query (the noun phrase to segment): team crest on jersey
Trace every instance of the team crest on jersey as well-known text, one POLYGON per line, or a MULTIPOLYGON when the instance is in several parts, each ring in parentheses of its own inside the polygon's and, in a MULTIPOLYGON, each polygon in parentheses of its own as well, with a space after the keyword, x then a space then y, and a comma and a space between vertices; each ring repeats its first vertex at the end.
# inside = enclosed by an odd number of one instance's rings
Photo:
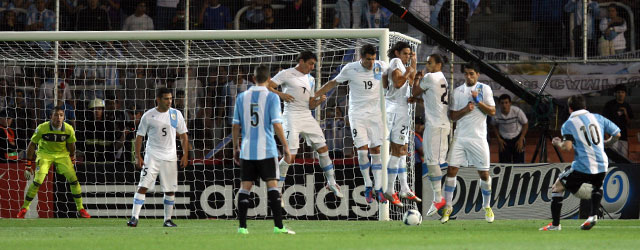
POLYGON ((382 69, 380 64, 379 63, 375 63, 373 68, 374 78, 377 80, 381 80, 382 78, 382 69))
POLYGON ((171 116, 172 121, 173 120, 177 119, 177 117, 175 113, 172 113, 171 116))

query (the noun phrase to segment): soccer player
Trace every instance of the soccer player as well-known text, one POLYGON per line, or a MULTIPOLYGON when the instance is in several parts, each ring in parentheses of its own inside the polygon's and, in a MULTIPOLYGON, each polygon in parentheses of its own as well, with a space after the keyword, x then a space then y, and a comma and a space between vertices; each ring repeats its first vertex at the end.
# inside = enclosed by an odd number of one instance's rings
POLYGON ((376 47, 370 44, 367 44, 361 47, 360 52, 361 60, 350 63, 344 66, 338 75, 332 80, 327 83, 319 90, 315 94, 315 96, 322 96, 339 83, 348 82, 349 90, 349 120, 352 131, 353 140, 358 152, 358 160, 361 172, 365 182, 365 198, 368 203, 372 203, 376 194, 379 202, 385 202, 387 201, 382 192, 382 168, 380 152, 380 148, 383 138, 381 131, 383 131, 382 114, 380 110, 380 101, 379 94, 381 83, 386 76, 388 66, 386 62, 376 60, 376 47), (375 182, 375 188, 370 177, 370 169, 373 173, 375 182), (369 160, 369 152, 371 156, 371 160, 369 160), (374 196, 374 187, 376 193, 374 196))
POLYGON ((406 157, 408 145, 408 132, 410 124, 409 105, 409 99, 416 72, 417 61, 416 56, 408 43, 400 41, 396 43, 388 52, 389 58, 392 58, 390 62, 387 76, 388 80, 386 96, 385 97, 391 156, 388 161, 387 168, 388 177, 387 180, 387 188, 384 194, 385 198, 389 200, 391 204, 402 207, 403 205, 394 189, 396 177, 399 177, 401 189, 400 197, 405 198, 419 202, 421 201, 410 188, 407 181, 406 157))
POLYGON ((447 222, 453 210, 452 205, 453 194, 456 187, 456 176, 460 166, 475 166, 480 176, 481 191, 483 199, 482 207, 485 209, 485 218, 490 224, 494 219, 494 214, 490 206, 491 188, 491 178, 489 173, 490 161, 490 155, 489 146, 487 140, 487 128, 486 123, 487 115, 495 116, 495 104, 492 91, 489 85, 478 82, 479 69, 476 63, 468 63, 463 66, 465 80, 464 84, 454 89, 449 115, 452 121, 456 121, 457 123, 451 148, 448 157, 449 164, 445 181, 445 186, 444 190, 446 203, 441 220, 442 224, 447 222))
POLYGON ((28 181, 34 172, 31 162, 34 158, 34 152, 36 155, 35 159, 36 165, 35 176, 33 182, 29 187, 22 207, 17 215, 17 218, 24 218, 32 201, 37 194, 38 190, 48 173, 50 166, 54 164, 57 173, 65 176, 67 182, 69 182, 78 213, 83 218, 90 218, 89 213, 84 209, 81 195, 82 191, 74 169, 75 153, 76 149, 75 144, 76 140, 74 128, 69 124, 64 121, 64 109, 60 106, 53 108, 50 121, 40 124, 31 138, 27 151, 27 168, 25 171, 25 177, 28 181), (36 144, 38 147, 36 153, 36 144))
POLYGON ((176 227, 177 225, 171 221, 175 200, 175 193, 177 190, 178 168, 177 170, 176 135, 180 138, 183 153, 179 163, 182 168, 186 167, 188 163, 188 153, 189 145, 186 125, 182 113, 178 110, 171 108, 173 96, 172 91, 165 87, 156 90, 156 98, 157 106, 145 112, 142 117, 136 135, 135 147, 136 163, 136 168, 141 169, 141 176, 137 191, 134 197, 133 203, 132 216, 127 225, 131 227, 136 227, 138 223, 139 215, 141 209, 144 203, 147 190, 155 185, 156 179, 159 175, 164 195, 164 227, 176 227), (146 143, 144 159, 141 156, 142 142, 145 136, 149 136, 146 143))
POLYGON ((560 174, 558 178, 552 187, 552 200, 551 204, 552 222, 539 229, 543 231, 552 231, 561 230, 560 216, 564 192, 566 189, 580 199, 590 200, 591 209, 589 218, 581 225, 581 229, 589 230, 597 223, 597 214, 603 194, 601 189, 608 167, 608 158, 603 148, 612 146, 621 137, 620 128, 608 119, 598 114, 593 114, 586 110, 586 101, 580 94, 568 98, 568 103, 570 115, 568 119, 561 127, 561 132, 563 139, 556 137, 552 140, 552 144, 564 151, 571 151, 575 146, 575 156, 570 169, 560 174), (604 140, 604 133, 611 135, 610 139, 604 140))
POLYGON ((232 135, 234 154, 234 160, 241 168, 241 187, 238 194, 238 213, 239 223, 238 234, 248 234, 246 220, 248 208, 250 201, 249 195, 254 182, 260 178, 266 182, 267 188, 268 203, 274 217, 274 234, 296 234, 282 225, 281 196, 278 186, 279 169, 277 165, 278 149, 273 135, 274 131, 283 145, 284 160, 288 162, 291 156, 284 133, 280 111, 280 100, 278 96, 267 89, 269 70, 266 66, 261 65, 255 68, 254 75, 256 85, 238 95, 236 100, 233 120, 232 135))
POLYGON ((426 122, 423 137, 423 150, 425 157, 423 168, 427 170, 426 175, 430 181, 433 191, 433 202, 426 215, 431 216, 444 206, 446 202, 442 195, 441 181, 442 177, 442 173, 441 168, 448 166, 446 159, 448 148, 448 137, 450 133, 450 122, 447 116, 448 108, 448 90, 449 86, 444 75, 441 71, 444 62, 442 57, 438 54, 432 54, 427 59, 426 68, 428 72, 422 79, 419 85, 414 85, 413 92, 413 97, 417 98, 422 95, 425 111, 426 122))
POLYGON ((280 178, 280 188, 284 185, 285 178, 290 164, 295 160, 295 156, 299 147, 299 136, 303 137, 307 143, 311 146, 318 152, 320 165, 327 181, 327 188, 333 192, 337 197, 342 198, 343 194, 340 191, 340 186, 336 183, 333 163, 329 156, 328 149, 324 135, 318 123, 311 114, 311 109, 315 109, 320 104, 326 100, 326 95, 315 97, 314 94, 315 80, 309 73, 314 69, 317 59, 315 54, 310 51, 301 51, 298 56, 298 64, 296 67, 287 69, 279 72, 269 81, 269 87, 271 91, 280 95, 286 100, 284 107, 284 111, 282 115, 284 119, 283 125, 286 137, 292 157, 290 162, 284 158, 279 162, 280 178), (283 93, 274 89, 282 84, 283 88, 283 93))

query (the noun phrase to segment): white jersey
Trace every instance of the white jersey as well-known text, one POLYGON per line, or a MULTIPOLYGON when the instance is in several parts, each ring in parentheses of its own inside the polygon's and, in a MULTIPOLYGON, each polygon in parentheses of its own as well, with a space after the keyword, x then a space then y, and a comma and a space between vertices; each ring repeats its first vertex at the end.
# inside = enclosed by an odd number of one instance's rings
POLYGON ((420 87, 423 91, 423 98, 425 113, 425 124, 427 127, 442 128, 450 128, 450 122, 447 115, 448 109, 448 84, 444 75, 442 72, 435 72, 433 73, 427 73, 422 79, 420 83, 420 87))
MULTIPOLYGON (((466 138, 471 139, 486 140, 487 134, 487 125, 486 123, 487 115, 484 113, 476 106, 471 112, 466 114, 457 121, 456 130, 455 128, 454 138, 466 138)), ((458 111, 464 108, 469 102, 473 102, 471 91, 477 91, 480 101, 490 106, 495 106, 492 90, 488 85, 478 82, 474 85, 468 87, 466 83, 458 87, 454 91, 451 105, 449 110, 458 111)))
POLYGON ((380 91, 383 72, 387 72, 388 66, 386 62, 375 60, 372 71, 363 67, 360 61, 352 62, 344 66, 338 75, 333 79, 340 83, 348 81, 349 91, 349 115, 352 117, 356 116, 360 117, 367 116, 372 113, 379 113, 380 109, 380 91))
POLYGON ((408 91, 410 90, 408 80, 403 83, 402 87, 398 88, 394 87, 393 73, 397 68, 403 75, 406 71, 406 67, 399 58, 393 58, 390 63, 387 75, 389 84, 387 90, 385 97, 386 103, 386 112, 391 113, 408 113, 409 108, 408 99, 410 96, 408 91))
POLYGON ((137 132, 137 136, 148 136, 146 146, 145 153, 157 159, 168 161, 177 161, 176 144, 176 133, 181 134, 187 133, 187 130, 183 115, 180 111, 172 108, 165 112, 158 112, 156 107, 144 113, 141 119, 137 132))
POLYGON ((304 74, 294 68, 288 68, 290 69, 283 70, 276 74, 271 80, 279 86, 284 84, 282 92, 293 96, 295 100, 291 102, 285 102, 284 107, 284 113, 298 113, 302 112, 306 113, 310 113, 309 104, 309 99, 314 97, 314 91, 315 79, 309 74, 304 74))

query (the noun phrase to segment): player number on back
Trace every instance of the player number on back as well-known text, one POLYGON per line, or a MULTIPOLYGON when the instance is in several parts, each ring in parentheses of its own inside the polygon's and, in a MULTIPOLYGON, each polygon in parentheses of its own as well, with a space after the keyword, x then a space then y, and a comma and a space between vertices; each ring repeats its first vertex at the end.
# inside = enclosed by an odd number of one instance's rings
POLYGON ((600 143, 600 137, 599 132, 597 128, 594 124, 590 124, 588 130, 585 126, 581 126, 580 129, 582 131, 588 146, 597 145, 600 143))
POLYGON ((260 122, 260 118, 258 113, 259 107, 257 103, 252 103, 250 107, 251 109, 251 125, 254 127, 258 126, 260 122))
POLYGON ((372 81, 363 81, 364 85, 364 89, 366 90, 367 89, 372 89, 373 85, 372 81))
POLYGON ((445 91, 442 95, 441 97, 441 101, 444 105, 448 105, 448 96, 447 98, 448 94, 448 89, 445 84, 441 84, 441 88, 445 89, 445 91))

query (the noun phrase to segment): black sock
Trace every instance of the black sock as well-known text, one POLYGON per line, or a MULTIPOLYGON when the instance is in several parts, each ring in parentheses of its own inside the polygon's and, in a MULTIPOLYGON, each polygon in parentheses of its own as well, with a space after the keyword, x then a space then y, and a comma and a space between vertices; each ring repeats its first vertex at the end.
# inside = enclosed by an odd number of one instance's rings
POLYGON ((560 223, 560 217, 562 205, 563 198, 561 194, 557 195, 559 196, 552 196, 551 210, 552 216, 552 225, 557 227, 560 223))
POLYGON ((274 225, 278 228, 283 228, 282 218, 280 197, 280 193, 277 188, 272 189, 270 188, 268 192, 268 195, 269 205, 272 211, 274 220, 274 225))
POLYGON ((595 188, 592 192, 591 199, 591 207, 590 216, 596 216, 598 211, 599 211, 602 197, 603 196, 602 192, 603 191, 599 189, 595 190, 595 188))
POLYGON ((247 228, 246 219, 247 221, 247 214, 249 203, 249 194, 244 193, 240 192, 238 196, 238 211, 239 227, 242 228, 247 228))

